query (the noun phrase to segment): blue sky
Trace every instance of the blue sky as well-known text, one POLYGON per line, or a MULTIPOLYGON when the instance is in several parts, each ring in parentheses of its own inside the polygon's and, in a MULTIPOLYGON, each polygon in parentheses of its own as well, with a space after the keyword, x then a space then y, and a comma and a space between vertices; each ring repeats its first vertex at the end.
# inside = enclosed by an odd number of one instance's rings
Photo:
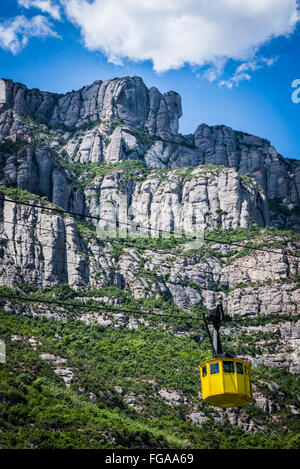
MULTIPOLYGON (((79 88, 96 80, 135 75, 141 76, 148 87, 155 86, 162 92, 174 90, 182 96, 183 115, 180 121, 180 133, 193 133, 198 125, 204 122, 210 125, 222 124, 269 139, 275 147, 283 156, 300 159, 300 104, 292 102, 292 81, 300 78, 300 27, 297 19, 290 20, 296 0, 272 0, 254 1, 240 16, 240 9, 232 7, 241 0, 218 0, 223 7, 222 14, 208 6, 207 0, 198 0, 204 9, 198 12, 195 0, 174 0, 172 14, 167 8, 168 0, 163 10, 158 0, 144 0, 145 8, 139 5, 132 11, 128 7, 125 15, 121 8, 119 18, 116 0, 89 0, 1 0, 0 21, 0 76, 24 83, 30 88, 34 87, 52 92, 64 92, 79 88), (212 32, 207 26, 214 22, 216 27, 212 32), (283 17, 288 8, 290 16, 283 17), (217 36, 222 26, 222 36, 217 36), (257 10, 252 9, 257 2, 257 10), (265 10, 261 11, 263 2, 265 10)), ((134 5, 134 0, 122 0, 122 4, 134 5)))

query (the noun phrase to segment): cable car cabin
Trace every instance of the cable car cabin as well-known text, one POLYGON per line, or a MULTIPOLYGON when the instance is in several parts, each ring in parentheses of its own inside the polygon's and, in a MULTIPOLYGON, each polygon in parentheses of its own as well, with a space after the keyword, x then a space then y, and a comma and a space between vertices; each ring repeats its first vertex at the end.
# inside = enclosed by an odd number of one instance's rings
POLYGON ((200 371, 202 391, 202 397, 205 403, 214 406, 223 408, 244 406, 252 402, 253 398, 251 374, 251 366, 247 361, 240 359, 234 358, 214 357, 216 358, 206 360, 199 365, 200 371))

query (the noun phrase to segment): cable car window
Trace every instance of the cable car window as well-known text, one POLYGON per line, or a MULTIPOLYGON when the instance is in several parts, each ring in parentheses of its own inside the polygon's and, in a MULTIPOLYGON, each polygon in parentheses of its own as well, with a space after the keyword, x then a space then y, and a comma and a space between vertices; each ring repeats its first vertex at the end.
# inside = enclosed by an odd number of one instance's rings
POLYGON ((232 361, 224 361, 223 364, 223 371, 227 373, 234 373, 234 362, 232 361))
POLYGON ((204 378, 207 374, 206 364, 202 369, 202 375, 204 378))
POLYGON ((211 376, 213 374, 218 374, 219 372, 219 364, 217 363, 213 363, 215 364, 210 364, 210 372, 211 376))
POLYGON ((243 364, 239 362, 236 362, 236 372, 240 374, 243 374, 243 364))

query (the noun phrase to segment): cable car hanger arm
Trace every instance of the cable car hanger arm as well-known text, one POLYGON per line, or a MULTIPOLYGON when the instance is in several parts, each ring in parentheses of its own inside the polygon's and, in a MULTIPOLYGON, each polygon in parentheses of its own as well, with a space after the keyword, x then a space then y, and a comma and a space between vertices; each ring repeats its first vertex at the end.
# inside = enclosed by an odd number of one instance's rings
POLYGON ((223 351, 222 345, 221 343, 219 330, 223 321, 227 321, 231 320, 230 316, 225 315, 222 304, 217 304, 216 307, 210 308, 210 313, 207 319, 212 323, 214 332, 213 333, 213 339, 208 327, 207 321, 205 316, 203 313, 203 318, 205 326, 207 332, 212 346, 213 356, 215 358, 219 356, 224 356, 223 351))

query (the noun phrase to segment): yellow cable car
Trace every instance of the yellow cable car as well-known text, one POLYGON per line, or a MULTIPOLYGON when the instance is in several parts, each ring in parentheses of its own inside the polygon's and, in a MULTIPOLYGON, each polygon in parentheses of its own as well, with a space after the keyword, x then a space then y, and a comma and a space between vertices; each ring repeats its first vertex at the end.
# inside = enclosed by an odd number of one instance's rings
POLYGON ((237 407, 246 405, 252 402, 253 398, 251 378, 251 366, 247 361, 236 358, 229 358, 217 357, 212 359, 206 360, 200 364, 200 370, 202 390, 202 397, 205 403, 213 406, 225 408, 230 407, 237 407))
POLYGON ((230 318, 225 316, 221 303, 216 308, 212 308, 208 319, 212 322, 214 329, 214 335, 212 339, 206 320, 205 316, 203 315, 205 326, 212 346, 214 358, 206 360, 199 365, 202 391, 202 397, 205 403, 214 406, 223 408, 232 407, 238 407, 246 405, 253 401, 253 397, 251 373, 251 366, 249 362, 223 353, 219 333, 219 329, 222 321, 230 318))

